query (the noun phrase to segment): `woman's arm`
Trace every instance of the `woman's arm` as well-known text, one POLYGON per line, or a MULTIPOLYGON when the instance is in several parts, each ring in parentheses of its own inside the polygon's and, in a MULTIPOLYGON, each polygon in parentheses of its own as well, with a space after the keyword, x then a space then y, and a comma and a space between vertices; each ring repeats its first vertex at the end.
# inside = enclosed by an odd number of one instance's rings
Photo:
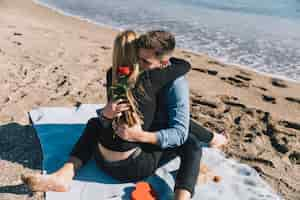
POLYGON ((168 66, 164 68, 158 68, 151 70, 148 71, 149 78, 151 82, 151 88, 154 93, 156 93, 161 89, 168 83, 175 80, 175 79, 188 73, 191 68, 191 67, 190 63, 182 59, 172 58, 170 59, 171 65, 168 66))
POLYGON ((110 125, 113 118, 114 118, 120 113, 124 111, 126 111, 130 109, 130 106, 126 103, 120 103, 123 101, 121 100, 112 101, 110 90, 110 88, 112 84, 112 68, 111 68, 107 71, 106 76, 106 85, 107 99, 107 103, 104 108, 100 109, 96 111, 101 123, 106 127, 110 125))

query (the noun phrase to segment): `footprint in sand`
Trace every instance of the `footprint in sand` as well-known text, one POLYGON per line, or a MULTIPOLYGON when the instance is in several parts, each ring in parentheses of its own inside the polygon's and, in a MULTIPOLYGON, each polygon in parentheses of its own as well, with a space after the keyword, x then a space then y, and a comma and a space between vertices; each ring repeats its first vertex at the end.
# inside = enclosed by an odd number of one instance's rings
POLYGON ((68 90, 64 92, 63 95, 64 96, 68 96, 70 94, 70 90, 68 90))
POLYGON ((252 76, 250 73, 243 70, 239 70, 240 74, 247 76, 252 76))
POLYGON ((59 68, 57 67, 59 66, 55 66, 52 71, 52 73, 56 73, 59 68))
POLYGON ((92 61, 94 63, 96 63, 100 60, 98 58, 94 58, 92 61))
POLYGON ((281 138, 280 137, 276 135, 272 135, 270 138, 270 141, 273 148, 277 151, 284 154, 288 152, 289 150, 288 146, 288 142, 286 138, 285 137, 281 138))
POLYGON ((219 119, 223 117, 222 113, 223 114, 227 108, 222 102, 216 99, 210 99, 204 98, 197 96, 191 96, 191 105, 192 113, 197 117, 200 112, 203 115, 210 116, 210 117, 219 119))
POLYGON ((5 97, 1 102, 3 104, 5 104, 9 102, 10 100, 10 98, 9 97, 5 97))
POLYGON ((292 97, 286 97, 285 99, 288 101, 295 103, 296 103, 300 104, 300 99, 292 97))
POLYGON ((219 73, 217 72, 219 71, 206 69, 200 68, 192 68, 192 70, 197 71, 203 73, 209 74, 210 75, 215 76, 219 73))
POLYGON ((268 95, 262 95, 262 99, 266 102, 269 102, 273 104, 276 104, 276 98, 273 97, 268 95))
POLYGON ((256 136, 250 133, 249 133, 245 135, 244 138, 244 142, 249 143, 253 142, 253 140, 255 137, 256 136))
POLYGON ((207 70, 207 73, 210 75, 216 76, 218 73, 218 71, 214 70, 207 70))
POLYGON ((96 63, 100 60, 99 59, 97 54, 90 54, 89 57, 92 58, 92 62, 95 63, 96 63))
POLYGON ((14 32, 14 34, 12 35, 17 36, 22 36, 23 34, 18 32, 14 32))
POLYGON ((223 101, 237 101, 240 99, 238 97, 226 95, 218 95, 219 98, 223 101))
POLYGON ((235 77, 241 79, 245 81, 251 81, 252 79, 246 76, 240 75, 235 75, 235 77))
POLYGON ((216 102, 214 102, 203 99, 192 97, 191 100, 192 100, 192 104, 196 105, 200 105, 198 104, 205 106, 207 106, 211 108, 218 108, 218 106, 216 102))
POLYGON ((241 117, 242 116, 239 116, 234 119, 234 123, 237 125, 240 125, 241 117))
POLYGON ((202 73, 206 73, 207 71, 207 70, 200 68, 192 68, 192 70, 197 71, 202 73))
POLYGON ((16 46, 21 46, 22 44, 22 43, 17 41, 13 41, 12 43, 18 45, 16 46))
POLYGON ((60 77, 56 80, 57 86, 59 88, 63 86, 64 86, 67 82, 69 86, 70 84, 68 81, 68 76, 65 75, 60 77))
POLYGON ((230 106, 237 107, 245 109, 247 107, 245 105, 240 103, 228 100, 224 101, 225 104, 230 106))
POLYGON ((253 87, 257 88, 263 91, 268 91, 268 89, 264 87, 260 86, 253 85, 253 87))
POLYGON ((292 151, 294 152, 291 152, 290 156, 289 154, 289 159, 292 164, 300 165, 300 152, 292 151))
POLYGON ((273 86, 283 88, 287 88, 288 87, 283 80, 273 78, 272 80, 271 78, 271 82, 273 86))
POLYGON ((300 124, 295 122, 285 121, 279 121, 279 125, 284 126, 284 127, 294 129, 300 131, 300 124))
POLYGON ((222 102, 227 105, 229 106, 236 107, 244 109, 248 108, 246 106, 246 105, 243 104, 239 102, 239 98, 234 96, 222 95, 220 96, 219 96, 222 102))
POLYGON ((22 99, 27 96, 27 93, 23 92, 25 91, 20 91, 19 95, 20 99, 22 99))
POLYGON ((100 48, 104 50, 110 50, 112 48, 108 46, 101 46, 100 48))
POLYGON ((248 88, 250 84, 249 85, 248 81, 243 80, 239 78, 233 77, 221 77, 220 79, 234 86, 242 88, 242 87, 246 87, 248 88))
POLYGON ((79 36, 80 39, 86 40, 89 39, 85 36, 79 36))
POLYGON ((207 61, 210 65, 211 64, 217 65, 222 67, 226 67, 226 65, 218 61, 214 60, 209 60, 207 61))

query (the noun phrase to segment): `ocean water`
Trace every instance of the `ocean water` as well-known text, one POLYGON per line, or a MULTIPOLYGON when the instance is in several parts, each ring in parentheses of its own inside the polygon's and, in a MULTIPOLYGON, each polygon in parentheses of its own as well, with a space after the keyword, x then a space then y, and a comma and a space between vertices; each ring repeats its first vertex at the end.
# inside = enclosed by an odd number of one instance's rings
POLYGON ((91 0, 87 1, 77 0, 39 0, 39 2, 47 6, 60 10, 67 14, 78 16, 95 22, 101 24, 111 26, 118 29, 133 29, 139 31, 145 31, 155 29, 163 29, 173 32, 176 36, 178 47, 190 50, 196 52, 205 53, 226 62, 244 65, 261 72, 265 72, 275 76, 279 76, 298 81, 300 81, 300 0, 182 0, 91 0))

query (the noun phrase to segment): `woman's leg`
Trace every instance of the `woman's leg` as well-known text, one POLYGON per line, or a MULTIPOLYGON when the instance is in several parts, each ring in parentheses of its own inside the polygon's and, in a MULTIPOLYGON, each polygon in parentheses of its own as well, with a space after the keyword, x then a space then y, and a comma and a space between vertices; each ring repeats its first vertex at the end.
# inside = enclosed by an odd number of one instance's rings
POLYGON ((157 167, 160 155, 163 153, 159 152, 153 152, 149 153, 144 151, 139 147, 130 157, 124 160, 118 161, 105 161, 101 153, 95 154, 95 158, 96 162, 101 169, 114 178, 122 182, 134 182, 142 180, 149 176, 153 175, 157 167))
POLYGON ((51 174, 47 175, 36 174, 32 175, 23 175, 22 180, 34 191, 43 191, 41 192, 51 191, 64 192, 69 190, 70 183, 74 177, 76 172, 82 165, 86 164, 88 160, 92 157, 96 142, 96 135, 101 129, 101 124, 97 118, 93 118, 89 120, 83 133, 75 145, 71 153, 70 152, 70 157, 68 161, 59 169, 55 172, 51 174))

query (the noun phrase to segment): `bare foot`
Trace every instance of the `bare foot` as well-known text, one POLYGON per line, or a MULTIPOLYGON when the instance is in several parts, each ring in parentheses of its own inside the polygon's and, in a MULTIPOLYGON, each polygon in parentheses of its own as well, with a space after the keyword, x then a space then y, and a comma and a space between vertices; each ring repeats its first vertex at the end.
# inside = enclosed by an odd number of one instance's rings
POLYGON ((32 191, 39 192, 55 191, 56 192, 65 192, 69 190, 70 182, 72 181, 68 181, 59 176, 55 174, 47 175, 35 174, 32 174, 28 175, 22 175, 21 180, 30 187, 32 191))
POLYGON ((224 133, 213 133, 214 135, 212 141, 210 143, 210 147, 215 148, 222 149, 228 142, 228 136, 224 133))

